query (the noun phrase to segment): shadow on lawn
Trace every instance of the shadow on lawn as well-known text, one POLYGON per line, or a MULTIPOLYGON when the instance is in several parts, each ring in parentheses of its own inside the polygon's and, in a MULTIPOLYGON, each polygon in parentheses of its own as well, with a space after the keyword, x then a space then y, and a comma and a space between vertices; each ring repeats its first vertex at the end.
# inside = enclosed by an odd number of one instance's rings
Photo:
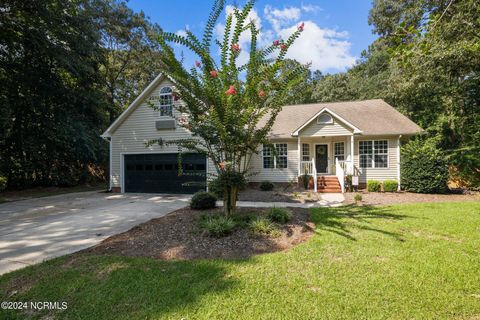
MULTIPOLYGON (((69 307, 63 311, 51 311, 45 310, 35 311, 29 310, 31 316, 38 317, 98 319, 141 318, 163 318, 175 311, 180 318, 188 315, 181 314, 181 310, 190 307, 210 295, 214 295, 228 290, 235 286, 235 280, 228 273, 227 266, 221 261, 161 261, 145 258, 135 258, 112 256, 107 257, 88 254, 74 254, 65 258, 55 259, 46 263, 8 274, 0 278, 0 301, 66 301, 69 307)), ((0 318, 21 319, 26 315, 21 311, 0 310, 0 318)))
POLYGON ((392 237, 400 242, 404 241, 401 234, 380 229, 369 226, 372 220, 381 219, 387 221, 401 220, 407 218, 411 218, 410 216, 394 213, 389 207, 363 206, 348 205, 335 208, 319 208, 313 211, 312 219, 316 226, 316 232, 319 233, 322 231, 332 232, 356 242, 356 238, 352 235, 352 231, 356 229, 377 232, 392 237))

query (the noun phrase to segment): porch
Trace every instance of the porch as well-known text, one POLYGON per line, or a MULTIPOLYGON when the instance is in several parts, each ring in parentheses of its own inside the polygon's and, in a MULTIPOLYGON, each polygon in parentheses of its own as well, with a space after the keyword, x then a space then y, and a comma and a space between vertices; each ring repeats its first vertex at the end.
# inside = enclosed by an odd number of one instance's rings
POLYGON ((316 137, 305 137, 299 136, 297 139, 299 152, 298 153, 298 176, 301 177, 305 175, 310 175, 313 179, 313 188, 315 192, 345 192, 345 176, 349 174, 354 174, 354 156, 354 135, 346 136, 316 137))

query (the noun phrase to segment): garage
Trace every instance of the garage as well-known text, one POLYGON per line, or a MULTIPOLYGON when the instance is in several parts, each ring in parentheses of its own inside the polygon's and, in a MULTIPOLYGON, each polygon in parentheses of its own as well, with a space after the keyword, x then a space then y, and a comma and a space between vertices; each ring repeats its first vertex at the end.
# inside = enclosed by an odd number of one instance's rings
POLYGON ((179 170, 179 153, 170 153, 168 154, 140 154, 124 155, 125 170, 124 174, 125 178, 125 192, 144 193, 161 193, 190 194, 206 188, 206 159, 205 155, 191 153, 181 155, 181 170, 179 170))

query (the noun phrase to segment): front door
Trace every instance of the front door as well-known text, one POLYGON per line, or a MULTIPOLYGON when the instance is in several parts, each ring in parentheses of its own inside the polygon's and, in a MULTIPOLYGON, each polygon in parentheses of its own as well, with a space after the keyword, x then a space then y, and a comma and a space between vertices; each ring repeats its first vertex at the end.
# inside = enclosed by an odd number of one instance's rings
POLYGON ((316 168, 318 173, 327 173, 328 171, 328 145, 326 144, 319 144, 315 146, 315 150, 316 168))

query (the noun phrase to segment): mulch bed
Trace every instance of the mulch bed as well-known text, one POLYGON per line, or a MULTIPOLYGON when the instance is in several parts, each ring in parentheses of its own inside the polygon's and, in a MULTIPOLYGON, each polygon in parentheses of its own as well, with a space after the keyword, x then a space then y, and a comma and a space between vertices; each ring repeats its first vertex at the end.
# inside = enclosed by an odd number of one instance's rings
MULTIPOLYGON (((368 205, 384 205, 408 203, 417 203, 438 202, 461 201, 459 202, 470 201, 480 201, 480 194, 425 194, 405 192, 391 193, 381 193, 361 191, 359 192, 362 196, 362 203, 368 205)), ((345 193, 345 204, 351 204, 355 202, 354 197, 356 193, 345 193)))
MULTIPOLYGON (((160 218, 154 219, 139 225, 126 232, 108 238, 99 244, 84 251, 96 254, 107 254, 127 256, 141 256, 165 260, 185 260, 223 258, 228 259, 245 258, 258 254, 286 250, 309 239, 313 234, 314 227, 313 223, 309 222, 310 214, 308 209, 296 208, 291 208, 293 215, 291 221, 284 225, 279 225, 280 236, 256 235, 246 228, 238 228, 230 235, 220 238, 211 237, 203 233, 198 226, 201 215, 207 213, 221 213, 221 208, 204 211, 198 211, 184 208, 160 218)), ((237 214, 248 214, 265 215, 268 209, 262 208, 238 208, 237 214)))
POLYGON ((297 203, 301 203, 314 202, 319 200, 318 194, 317 194, 312 190, 306 190, 302 188, 297 188, 291 187, 285 188, 277 187, 271 191, 263 191, 258 188, 248 188, 239 192, 238 200, 242 201, 265 202, 278 202, 297 203))

